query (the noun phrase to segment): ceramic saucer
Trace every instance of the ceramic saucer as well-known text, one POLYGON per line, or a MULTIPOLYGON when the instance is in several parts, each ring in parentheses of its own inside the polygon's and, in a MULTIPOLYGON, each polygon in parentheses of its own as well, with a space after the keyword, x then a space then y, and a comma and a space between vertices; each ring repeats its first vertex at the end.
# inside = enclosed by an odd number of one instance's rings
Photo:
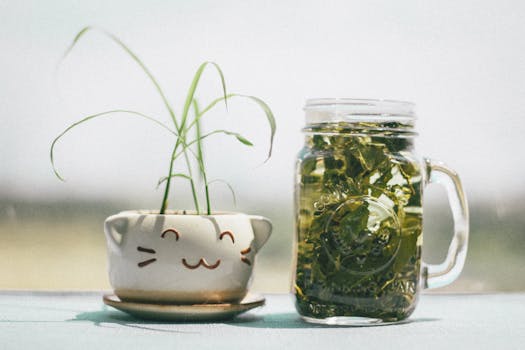
POLYGON ((135 317, 142 319, 161 321, 171 321, 186 322, 197 321, 201 322, 208 321, 217 321, 230 319, 242 313, 265 304, 265 297, 255 294, 248 294, 243 300, 238 303, 204 304, 181 305, 171 304, 156 304, 142 303, 123 301, 113 294, 108 294, 103 296, 103 301, 105 304, 127 313, 135 317))

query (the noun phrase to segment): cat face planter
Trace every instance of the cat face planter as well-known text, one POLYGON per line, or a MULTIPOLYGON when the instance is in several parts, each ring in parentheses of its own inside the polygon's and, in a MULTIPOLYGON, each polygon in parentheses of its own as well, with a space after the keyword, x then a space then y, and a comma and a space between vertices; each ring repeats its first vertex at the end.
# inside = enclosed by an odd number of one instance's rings
POLYGON ((247 215, 239 213, 228 213, 213 215, 185 215, 179 212, 166 215, 160 215, 145 211, 125 211, 107 218, 104 227, 107 241, 109 262, 109 278, 115 293, 120 299, 126 301, 181 304, 204 303, 236 302, 241 300, 246 294, 253 268, 256 254, 269 238, 272 228, 271 222, 264 217, 247 215))

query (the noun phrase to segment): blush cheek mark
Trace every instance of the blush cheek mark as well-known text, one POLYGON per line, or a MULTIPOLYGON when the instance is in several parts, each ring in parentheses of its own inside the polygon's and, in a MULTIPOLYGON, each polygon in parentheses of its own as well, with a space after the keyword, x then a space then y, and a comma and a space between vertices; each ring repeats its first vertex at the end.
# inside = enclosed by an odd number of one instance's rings
POLYGON ((156 261, 158 259, 154 258, 151 258, 153 259, 146 260, 138 263, 138 266, 141 268, 146 266, 156 261))

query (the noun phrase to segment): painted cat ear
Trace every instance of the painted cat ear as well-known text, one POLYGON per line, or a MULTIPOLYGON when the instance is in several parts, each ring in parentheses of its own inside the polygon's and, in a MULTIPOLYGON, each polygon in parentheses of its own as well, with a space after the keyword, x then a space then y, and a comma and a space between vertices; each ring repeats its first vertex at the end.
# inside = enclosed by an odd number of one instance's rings
POLYGON ((171 234, 175 235, 177 241, 179 240, 180 236, 179 232, 174 229, 168 229, 164 231, 163 231, 161 235, 161 238, 165 238, 166 235, 170 233, 171 234))
POLYGON ((255 238, 254 239, 254 244, 256 251, 259 251, 266 242, 270 236, 273 228, 272 224, 270 220, 264 217, 260 216, 250 216, 251 223, 254 233, 255 238))
POLYGON ((235 244, 235 240, 234 237, 233 232, 229 231, 225 231, 220 234, 219 239, 222 240, 224 236, 229 236, 231 239, 233 244, 234 242, 235 244))

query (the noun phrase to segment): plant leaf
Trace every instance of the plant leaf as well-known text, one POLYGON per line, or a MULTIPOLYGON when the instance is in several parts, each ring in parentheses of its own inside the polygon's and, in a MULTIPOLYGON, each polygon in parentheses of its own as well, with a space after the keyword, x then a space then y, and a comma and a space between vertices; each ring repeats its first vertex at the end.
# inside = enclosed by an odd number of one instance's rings
POLYGON ((241 135, 240 134, 236 134, 235 136, 237 139, 238 140, 242 143, 249 146, 253 146, 253 143, 252 143, 241 135))
POLYGON ((237 201, 234 189, 233 188, 227 181, 220 179, 215 179, 208 182, 208 185, 219 182, 225 184, 229 189, 232 195, 233 201, 235 207, 237 205, 237 201))
MULTIPOLYGON (((248 146, 253 146, 253 143, 252 143, 247 139, 238 133, 229 131, 227 130, 215 130, 213 131, 205 134, 200 137, 200 140, 202 140, 210 136, 217 134, 223 134, 236 137, 236 139, 240 141, 242 143, 248 146)), ((193 140, 188 143, 184 144, 184 149, 185 149, 194 144, 198 142, 199 142, 199 140, 195 139, 196 140, 193 140)), ((175 156, 179 156, 181 152, 180 152, 175 156)))
POLYGON ((82 36, 91 30, 94 30, 94 28, 90 26, 85 26, 87 27, 82 28, 75 36, 72 42, 66 50, 62 56, 61 61, 60 59, 59 64, 66 58, 75 46, 82 36))
POLYGON ((200 109, 198 103, 198 102, 195 98, 193 101, 193 106, 195 118, 194 121, 195 121, 196 131, 195 129, 197 144, 197 154, 195 155, 199 164, 200 174, 202 178, 205 174, 204 165, 204 160, 202 148, 201 128, 201 124, 199 119, 200 113, 200 109))
POLYGON ((181 128, 185 130, 185 125, 190 107, 193 103, 195 92, 203 72, 206 67, 210 64, 214 66, 218 72, 220 77, 223 93, 224 100, 226 101, 226 88, 225 79, 222 70, 217 63, 208 61, 201 64, 197 70, 195 74, 189 89, 184 106, 181 122, 181 128))
MULTIPOLYGON (((179 138, 184 138, 183 132, 184 128, 180 127, 178 123, 174 112, 164 93, 159 84, 150 71, 134 52, 118 38, 114 35, 102 29, 88 26, 82 29, 75 37, 72 43, 66 51, 61 61, 68 55, 80 39, 82 37, 90 30, 97 30, 101 32, 112 40, 118 45, 138 64, 154 85, 169 113, 176 130, 180 136, 179 138)), ((167 205, 167 200, 170 188, 170 181, 168 179, 160 211, 161 215, 164 213, 167 205)), ((199 212, 198 204, 193 181, 191 181, 191 186, 197 212, 199 212)), ((180 142, 177 141, 170 160, 170 174, 173 167, 173 157, 180 142)), ((185 157, 189 172, 191 173, 191 168, 188 162, 188 158, 185 152, 185 157)), ((224 80, 222 76, 223 84, 224 80)))
MULTIPOLYGON (((238 97, 242 95, 232 93, 224 96, 219 97, 214 100, 200 112, 200 114, 201 116, 208 112, 211 109, 217 104, 223 100, 225 99, 227 100, 233 97, 238 97)), ((188 126, 191 127, 191 126, 192 125, 188 126)))
MULTIPOLYGON (((186 174, 180 173, 175 173, 177 174, 173 174, 169 177, 172 178, 179 177, 184 178, 191 181, 192 179, 191 177, 186 174)), ((165 177, 160 178, 157 184, 156 188, 158 188, 163 182, 167 181, 168 177, 165 176, 165 177)))
MULTIPOLYGON (((276 121, 272 111, 268 105, 261 99, 257 97, 253 96, 237 94, 230 94, 220 97, 214 100, 205 108, 201 111, 199 119, 207 112, 215 106, 215 105, 223 100, 229 99, 233 97, 239 97, 248 99, 254 101, 264 112, 270 127, 270 144, 269 149, 268 156, 265 162, 271 157, 273 148, 273 144, 276 130, 276 121)), ((188 126, 189 129, 193 126, 193 123, 188 126)))
POLYGON ((176 132, 172 130, 167 126, 163 123, 152 117, 146 115, 139 112, 128 110, 124 110, 116 109, 118 110, 113 110, 90 115, 74 123, 68 127, 57 136, 53 141, 51 145, 50 152, 50 158, 54 173, 60 180, 65 181, 65 179, 61 176, 56 168, 55 164, 54 155, 54 149, 57 142, 62 137, 68 132, 72 129, 81 124, 90 120, 100 117, 104 116, 108 116, 115 113, 124 113, 133 115, 141 117, 151 121, 162 127, 167 130, 174 135, 178 136, 176 132))
MULTIPOLYGON (((195 74, 189 89, 184 106, 180 124, 178 130, 183 143, 186 144, 186 133, 190 129, 186 127, 186 123, 188 116, 189 109, 193 103, 196 89, 200 80, 202 73, 208 64, 212 64, 216 68, 220 75, 224 96, 226 96, 226 91, 225 80, 221 69, 215 62, 205 62, 200 65, 195 74)), ((186 152, 188 148, 184 147, 182 151, 183 152, 189 174, 192 176, 191 164, 186 152)), ((192 192, 197 212, 199 212, 198 202, 193 179, 189 182, 191 183, 192 192)), ((202 163, 199 163, 202 175, 204 179, 206 178, 204 168, 202 163)), ((208 214, 210 210, 209 201, 208 204, 208 214)), ((201 138, 197 138, 197 141, 200 142, 201 138)), ((206 197, 207 201, 209 199, 207 195, 206 197)))
POLYGON ((103 29, 91 26, 86 26, 78 32, 72 42, 63 55, 58 65, 60 65, 73 49, 81 38, 90 31, 98 31, 108 37, 125 51, 140 67, 148 77, 155 87, 160 96, 172 119, 176 128, 178 129, 178 124, 176 119, 175 114, 164 93, 159 84, 151 72, 135 53, 117 37, 113 34, 103 29))
POLYGON ((270 127, 270 143, 268 155, 267 159, 264 161, 266 161, 271 157, 273 148, 273 144, 276 130, 276 122, 273 113, 268 105, 261 99, 257 97, 253 96, 238 95, 252 100, 256 102, 264 112, 265 114, 270 127))
MULTIPOLYGON (((225 134, 230 136, 234 136, 238 140, 244 144, 248 146, 254 145, 251 142, 238 133, 225 130, 215 130, 213 131, 208 133, 201 136, 200 140, 204 139, 210 136, 217 134, 225 134), (245 141, 241 141, 241 139, 243 140, 245 141)), ((188 147, 200 141, 195 139, 188 143, 184 143, 183 145, 183 149, 174 155, 173 154, 173 159, 175 159, 179 157, 185 150, 189 149, 191 153, 193 153, 196 159, 197 158, 199 157, 188 147)))

